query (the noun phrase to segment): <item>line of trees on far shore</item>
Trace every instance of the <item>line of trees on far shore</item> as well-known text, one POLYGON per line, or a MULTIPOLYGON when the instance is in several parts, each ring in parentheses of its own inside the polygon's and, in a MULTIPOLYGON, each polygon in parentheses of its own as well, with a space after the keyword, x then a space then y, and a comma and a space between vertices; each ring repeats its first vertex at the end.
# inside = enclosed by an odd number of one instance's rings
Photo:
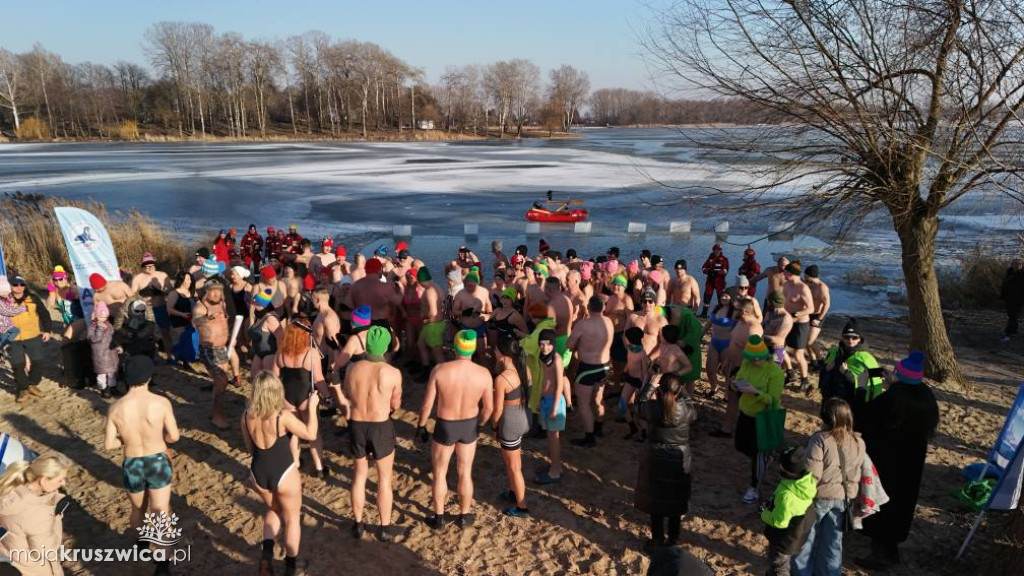
POLYGON ((278 41, 247 39, 235 33, 218 33, 207 23, 159 22, 145 31, 146 64, 118 60, 112 65, 89 63, 72 64, 38 44, 29 53, 13 53, 0 47, 0 132, 20 139, 93 138, 137 139, 143 136, 265 138, 269 136, 326 137, 427 127, 465 134, 521 134, 524 126, 539 126, 549 131, 568 132, 573 125, 628 125, 698 123, 742 123, 768 120, 753 107, 732 101, 670 100, 655 93, 616 88, 591 91, 589 74, 568 64, 549 71, 545 80, 538 65, 516 58, 484 65, 448 66, 435 84, 428 83, 423 72, 375 43, 335 39, 317 30, 278 41))

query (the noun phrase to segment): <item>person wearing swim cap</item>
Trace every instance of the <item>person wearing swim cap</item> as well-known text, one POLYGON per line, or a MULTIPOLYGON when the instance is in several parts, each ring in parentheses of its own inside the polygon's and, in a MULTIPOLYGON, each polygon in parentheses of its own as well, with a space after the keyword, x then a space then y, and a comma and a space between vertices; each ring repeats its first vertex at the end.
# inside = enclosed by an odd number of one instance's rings
MULTIPOLYGON (((785 308, 792 315, 794 323, 787 338, 786 345, 794 350, 793 358, 797 365, 799 371, 800 385, 800 391, 808 395, 811 391, 811 386, 809 382, 809 370, 807 358, 807 349, 809 340, 811 315, 814 311, 814 299, 810 287, 801 280, 802 266, 800 260, 794 260, 785 267, 783 274, 782 290, 785 297, 785 308)), ((797 374, 787 373, 787 382, 796 380, 797 374)))
MULTIPOLYGON (((392 335, 387 329, 371 325, 366 332, 366 361, 354 363, 346 372, 344 383, 344 396, 348 403, 349 444, 354 463, 354 472, 351 490, 353 517, 352 536, 359 540, 364 535, 363 514, 366 498, 366 484, 369 473, 369 458, 373 457, 377 472, 377 503, 380 519, 380 540, 391 541, 394 536, 390 529, 393 499, 392 488, 392 473, 395 456, 395 434, 391 414, 400 407, 402 394, 402 374, 398 369, 388 364, 385 357, 391 345, 392 335)), ((337 396, 337 386, 331 386, 337 396)))
POLYGON ((575 376, 575 389, 585 434, 584 438, 571 440, 571 444, 588 448, 596 446, 596 437, 603 437, 603 427, 605 411, 603 403, 603 394, 611 359, 611 349, 614 332, 613 322, 603 314, 605 303, 599 296, 592 296, 588 302, 588 315, 579 321, 573 326, 567 347, 575 353, 579 360, 575 376))
POLYGON ((623 333, 627 326, 628 320, 635 306, 632 299, 626 290, 628 282, 625 276, 616 275, 611 278, 611 295, 607 297, 606 304, 604 310, 604 315, 612 320, 615 331, 611 349, 611 355, 614 369, 616 373, 621 374, 627 359, 627 348, 623 338, 623 333))
POLYGON ((540 382, 541 396, 538 415, 541 428, 546 431, 550 465, 539 470, 535 478, 536 482, 541 485, 560 483, 564 471, 561 456, 560 433, 565 430, 567 409, 571 409, 572 401, 569 384, 564 374, 564 370, 557 356, 555 340, 557 336, 554 330, 546 329, 538 335, 538 348, 541 365, 541 378, 540 382))
POLYGON ((452 302, 452 311, 458 318, 459 328, 463 330, 471 330, 475 332, 478 342, 474 356, 479 362, 483 359, 486 348, 486 323, 493 311, 488 290, 480 284, 480 279, 477 273, 472 269, 464 278, 464 288, 454 298, 452 302))
POLYGON ((423 289, 420 302, 421 309, 420 314, 423 322, 417 344, 421 366, 419 368, 413 367, 413 376, 419 379, 423 379, 429 374, 430 366, 441 364, 444 360, 443 350, 445 331, 447 325, 444 308, 445 296, 443 291, 433 280, 428 267, 422 267, 417 270, 417 281, 423 289))
POLYGON ((390 319, 394 310, 402 305, 402 294, 397 282, 388 282, 385 277, 385 269, 380 259, 374 257, 367 260, 364 268, 366 276, 354 282, 350 290, 349 297, 353 309, 368 305, 372 311, 372 324, 390 329, 390 319))
POLYGON ((422 443, 430 440, 426 425, 436 402, 436 422, 431 443, 433 509, 435 514, 426 521, 430 527, 440 530, 446 526, 445 507, 448 489, 447 474, 451 459, 454 453, 457 463, 459 513, 455 522, 460 528, 472 525, 475 517, 471 514, 473 495, 472 467, 476 450, 479 426, 487 422, 493 410, 491 371, 471 361, 478 345, 476 331, 462 330, 456 334, 454 341, 456 359, 437 365, 430 375, 418 421, 417 437, 422 443))
MULTIPOLYGON (((122 480, 131 505, 129 526, 135 534, 143 525, 144 515, 171 515, 172 475, 171 452, 167 445, 179 441, 180 435, 170 400, 160 395, 154 394, 148 388, 155 371, 152 360, 143 356, 134 356, 128 360, 124 369, 124 379, 128 389, 127 393, 111 405, 106 417, 104 447, 106 451, 123 450, 122 480)), ((157 562, 156 574, 170 574, 168 560, 157 562)))

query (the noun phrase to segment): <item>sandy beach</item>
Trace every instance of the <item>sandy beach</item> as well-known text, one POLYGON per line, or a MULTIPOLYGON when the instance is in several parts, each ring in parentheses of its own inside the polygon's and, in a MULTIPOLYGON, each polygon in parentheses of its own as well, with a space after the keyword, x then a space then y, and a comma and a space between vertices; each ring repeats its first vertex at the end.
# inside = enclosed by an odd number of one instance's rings
MULTIPOLYGON (((475 469, 477 521, 473 527, 434 532, 422 523, 429 510, 429 452, 411 440, 424 386, 406 379, 402 408, 396 413, 399 444, 396 462, 395 503, 397 523, 405 533, 394 543, 380 543, 373 534, 359 543, 349 536, 351 464, 346 439, 335 436, 335 425, 323 426, 332 474, 326 481, 304 475, 303 540, 299 563, 311 576, 369 569, 375 574, 497 575, 502 574, 644 574, 649 563, 640 546, 647 534, 647 517, 631 506, 640 444, 622 440, 625 424, 607 424, 604 441, 592 451, 562 443, 568 471, 561 485, 540 488, 527 481, 532 520, 503 517, 498 496, 505 487, 505 471, 495 439, 482 436, 475 469)), ((953 313, 947 319, 955 347, 972 386, 968 392, 933 384, 941 409, 941 425, 929 452, 917 515, 910 539, 903 547, 904 566, 891 574, 997 574, 1013 567, 999 561, 1012 553, 1006 532, 1012 514, 994 512, 983 525, 966 557, 958 563, 952 558, 975 517, 959 505, 951 493, 961 485, 960 468, 987 456, 1024 374, 1024 342, 1001 345, 996 341, 1003 318, 995 313, 953 313)), ((173 506, 192 560, 176 565, 175 574, 254 574, 260 538, 262 504, 248 487, 249 461, 238 427, 218 434, 208 422, 210 393, 201 391, 207 376, 161 365, 154 386, 172 400, 183 436, 175 446, 173 506)), ((15 404, 8 367, 0 368, 0 426, 38 451, 58 450, 75 461, 66 491, 82 505, 65 519, 65 545, 77 547, 128 548, 134 539, 128 532, 128 504, 121 485, 120 456, 102 449, 103 420, 108 403, 91 390, 58 388, 57 344, 49 344, 54 362, 44 367, 46 398, 23 406, 15 404)), ((747 460, 732 448, 732 441, 709 437, 724 412, 724 400, 698 396, 699 416, 693 441, 694 489, 690 515, 683 520, 683 545, 721 574, 763 574, 766 543, 755 508, 739 502, 748 474, 747 460)), ((881 363, 890 366, 905 354, 908 329, 902 319, 861 320, 861 327, 881 363)), ((783 406, 789 409, 788 441, 801 444, 816 430, 818 401, 787 390, 783 406)), ((67 574, 96 575, 151 574, 151 564, 65 564, 67 574)), ((867 539, 855 534, 846 538, 845 565, 849 574, 860 574, 852 560, 867 553, 867 539)), ((524 455, 527 473, 545 461, 542 441, 527 440, 524 455)), ((229 391, 228 411, 236 422, 244 407, 243 388, 229 391)), ((833 342, 846 319, 830 317, 824 338, 833 342)), ((580 437, 580 418, 570 416, 568 437, 580 437)), ((366 521, 374 525, 378 520, 371 498, 366 521)), ((768 478, 769 491, 779 477, 774 470, 768 478)), ((312 467, 306 455, 302 470, 312 467)))

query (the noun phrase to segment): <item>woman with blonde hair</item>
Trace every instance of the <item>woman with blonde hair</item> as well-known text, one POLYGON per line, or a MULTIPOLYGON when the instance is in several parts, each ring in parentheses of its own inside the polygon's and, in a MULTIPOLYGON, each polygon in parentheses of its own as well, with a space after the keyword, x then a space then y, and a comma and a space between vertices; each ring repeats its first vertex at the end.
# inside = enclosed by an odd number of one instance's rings
MULTIPOLYGON (((263 366, 281 379, 287 408, 297 411, 299 418, 304 420, 315 413, 309 406, 310 393, 314 387, 327 399, 330 393, 326 386, 319 355, 311 346, 311 338, 312 328, 306 319, 297 319, 288 323, 284 330, 284 335, 271 366, 267 367, 265 362, 263 366)), ((316 474, 321 477, 326 477, 328 473, 323 456, 323 441, 317 434, 311 443, 310 450, 316 474)))
POLYGON ((301 476, 296 471, 298 459, 298 439, 310 441, 318 437, 317 407, 318 395, 310 394, 304 422, 293 411, 286 409, 283 384, 276 375, 264 370, 255 377, 241 425, 243 438, 247 448, 252 454, 251 477, 255 490, 268 507, 264 519, 260 574, 271 573, 275 541, 283 526, 286 568, 285 575, 295 574, 301 535, 301 522, 300 517, 302 494, 301 476))
MULTIPOLYGON (((60 454, 43 455, 31 462, 22 461, 11 464, 0 477, 0 525, 8 531, 0 543, 0 555, 10 556, 10 550, 38 551, 59 549, 62 543, 62 513, 58 513, 57 506, 64 496, 58 490, 65 485, 68 470, 72 463, 60 454)), ((43 559, 28 563, 28 558, 12 558, 12 564, 23 576, 58 576, 64 573, 60 563, 48 561, 43 553, 43 559)))

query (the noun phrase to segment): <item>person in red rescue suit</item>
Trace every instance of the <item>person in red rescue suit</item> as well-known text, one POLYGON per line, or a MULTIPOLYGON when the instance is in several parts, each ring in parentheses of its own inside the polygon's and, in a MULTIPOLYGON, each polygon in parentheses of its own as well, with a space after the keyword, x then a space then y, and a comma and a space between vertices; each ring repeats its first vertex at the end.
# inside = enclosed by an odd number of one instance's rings
POLYGON ((245 266, 251 270, 259 270, 262 259, 263 247, 264 242, 255 225, 250 223, 247 233, 242 238, 240 247, 245 266))
POLYGON ((281 257, 282 248, 280 240, 276 233, 275 227, 267 227, 267 236, 265 242, 265 249, 266 261, 269 262, 275 260, 279 261, 281 257))
POLYGON ((302 252, 299 247, 303 239, 303 238, 297 231, 297 227, 294 223, 289 226, 289 232, 286 237, 287 241, 285 247, 286 251, 296 255, 302 252))
POLYGON ((713 293, 720 299, 722 294, 726 287, 726 280, 729 269, 729 262, 722 252, 722 248, 720 244, 715 244, 712 249, 712 252, 702 266, 702 272, 706 275, 707 279, 705 286, 704 299, 704 303, 701 314, 701 318, 706 318, 711 299, 713 293))
POLYGON ((756 286, 755 277, 759 275, 761 271, 761 266, 757 261, 755 252, 749 245, 743 254, 743 263, 739 269, 738 274, 745 277, 750 281, 750 285, 748 289, 749 296, 756 297, 756 286))

